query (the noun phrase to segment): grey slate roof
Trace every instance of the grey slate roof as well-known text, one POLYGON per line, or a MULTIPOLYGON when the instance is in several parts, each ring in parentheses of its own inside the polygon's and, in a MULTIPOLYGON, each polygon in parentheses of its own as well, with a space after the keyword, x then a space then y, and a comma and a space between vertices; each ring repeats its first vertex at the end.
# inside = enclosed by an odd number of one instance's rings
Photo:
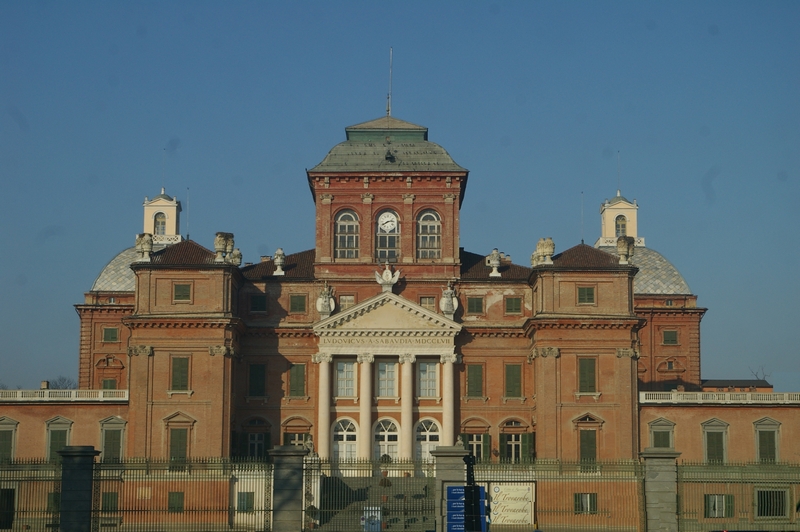
MULTIPOLYGON (((666 258, 656 251, 648 248, 636 247, 634 254, 630 262, 640 269, 634 279, 634 294, 691 295, 692 293, 687 283, 675 266, 670 263, 666 258)), ((617 255, 616 247, 600 247, 601 250, 617 255)))
POLYGON ((135 289, 135 274, 130 268, 131 263, 138 258, 138 254, 133 246, 122 251, 107 264, 96 279, 92 286, 91 291, 128 291, 133 292, 135 289))

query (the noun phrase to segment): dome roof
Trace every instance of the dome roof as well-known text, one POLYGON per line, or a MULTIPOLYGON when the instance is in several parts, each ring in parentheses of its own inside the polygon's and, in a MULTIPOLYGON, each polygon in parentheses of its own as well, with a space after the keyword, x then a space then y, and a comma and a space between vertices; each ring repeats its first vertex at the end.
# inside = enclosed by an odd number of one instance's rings
POLYGON ((135 289, 135 275, 129 266, 137 259, 138 254, 133 246, 124 250, 112 259, 103 269, 93 284, 91 290, 92 292, 103 291, 116 291, 114 292, 126 291, 133 292, 135 289))
MULTIPOLYGON (((676 267, 669 262, 665 257, 656 251, 645 247, 636 247, 634 254, 630 261, 634 265, 640 269, 634 279, 634 294, 688 295, 692 293, 687 283, 676 267)), ((616 247, 600 247, 601 250, 617 255, 616 247)))

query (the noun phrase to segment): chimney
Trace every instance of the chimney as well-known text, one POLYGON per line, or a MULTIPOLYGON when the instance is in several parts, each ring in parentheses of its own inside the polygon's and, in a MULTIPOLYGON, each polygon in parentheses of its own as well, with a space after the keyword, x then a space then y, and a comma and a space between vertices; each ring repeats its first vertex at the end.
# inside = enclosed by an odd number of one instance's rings
POLYGON ((49 389, 49 381, 45 380, 43 381, 41 381, 40 388, 40 389, 45 390, 49 389))

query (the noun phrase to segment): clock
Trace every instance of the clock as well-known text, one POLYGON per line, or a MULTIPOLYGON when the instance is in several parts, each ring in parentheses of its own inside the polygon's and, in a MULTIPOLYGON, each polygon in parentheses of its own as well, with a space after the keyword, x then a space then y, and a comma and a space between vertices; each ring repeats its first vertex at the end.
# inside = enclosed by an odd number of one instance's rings
POLYGON ((380 229, 384 232, 388 233, 394 231, 397 226, 397 218, 392 212, 386 212, 381 214, 378 220, 378 225, 380 229))

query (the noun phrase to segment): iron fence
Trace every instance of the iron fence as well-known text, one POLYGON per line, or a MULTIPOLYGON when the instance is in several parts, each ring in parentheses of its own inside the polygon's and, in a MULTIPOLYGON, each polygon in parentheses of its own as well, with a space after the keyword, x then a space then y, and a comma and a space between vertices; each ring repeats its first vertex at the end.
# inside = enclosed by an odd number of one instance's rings
POLYGON ((799 530, 798 513, 800 509, 800 464, 778 463, 736 463, 714 464, 685 462, 678 466, 678 502, 679 530, 686 531, 721 530, 726 529, 776 531, 799 530))
POLYGON ((33 532, 48 531, 57 532, 59 525, 61 482, 61 464, 39 460, 19 460, 3 463, 0 467, 0 530, 24 530, 33 532))
POLYGON ((354 531, 377 532, 388 530, 424 531, 434 529, 435 498, 435 467, 433 462, 417 461, 396 461, 364 460, 342 461, 309 458, 305 460, 304 530, 317 529, 332 532, 350 532, 354 531))

